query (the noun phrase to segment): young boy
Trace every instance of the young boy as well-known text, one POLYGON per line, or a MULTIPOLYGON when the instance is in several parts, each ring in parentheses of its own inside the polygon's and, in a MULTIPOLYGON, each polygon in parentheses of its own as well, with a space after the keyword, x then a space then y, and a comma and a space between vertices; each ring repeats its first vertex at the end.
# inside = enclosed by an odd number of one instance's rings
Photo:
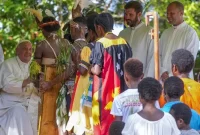
MULTIPOLYGON (((122 121, 126 123, 126 121, 129 115, 133 114, 142 110, 142 105, 139 99, 138 86, 139 83, 143 77, 144 76, 143 71, 143 66, 142 62, 136 59, 132 58, 131 58, 127 60, 124 65, 124 79, 129 89, 128 89, 119 95, 115 97, 113 103, 111 111, 111 114, 115 116, 115 120, 120 121, 122 121)), ((158 102, 156 106, 159 108, 158 102)))
POLYGON ((177 125, 181 132, 181 135, 199 135, 199 133, 195 130, 190 128, 190 125, 189 125, 192 115, 191 109, 185 104, 183 103, 179 103, 175 104, 171 107, 170 114, 175 118, 177 125))

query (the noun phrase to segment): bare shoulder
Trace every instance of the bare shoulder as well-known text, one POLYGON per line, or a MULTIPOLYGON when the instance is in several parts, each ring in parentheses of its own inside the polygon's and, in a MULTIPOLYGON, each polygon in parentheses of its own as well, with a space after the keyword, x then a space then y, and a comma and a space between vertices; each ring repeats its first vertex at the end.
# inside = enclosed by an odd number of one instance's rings
POLYGON ((38 42, 36 45, 34 56, 36 58, 40 59, 42 57, 43 51, 46 45, 45 40, 38 42))
POLYGON ((41 48, 39 49, 43 48, 46 44, 45 40, 43 40, 39 42, 36 44, 36 49, 39 48, 41 48))
POLYGON ((60 40, 61 44, 67 47, 71 46, 71 43, 66 39, 62 38, 58 39, 60 40))
POLYGON ((83 40, 77 40, 79 41, 75 41, 73 44, 73 48, 76 50, 81 50, 83 47, 88 45, 88 42, 83 40))

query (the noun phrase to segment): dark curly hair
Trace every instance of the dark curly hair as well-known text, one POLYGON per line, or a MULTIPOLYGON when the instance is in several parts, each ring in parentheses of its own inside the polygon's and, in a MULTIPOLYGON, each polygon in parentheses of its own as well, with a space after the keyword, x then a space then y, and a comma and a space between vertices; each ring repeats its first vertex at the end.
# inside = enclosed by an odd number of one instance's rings
POLYGON ((171 76, 173 77, 169 77, 164 83, 164 93, 170 97, 168 98, 173 98, 177 99, 175 98, 180 98, 181 96, 182 94, 183 96, 184 90, 184 85, 183 81, 179 78, 175 76, 171 76))
POLYGON ((97 13, 93 13, 93 14, 88 16, 87 19, 87 24, 88 30, 93 30, 91 31, 95 32, 95 24, 94 26, 95 18, 99 15, 97 13))
POLYGON ((103 27, 105 32, 109 32, 113 30, 114 22, 114 20, 111 14, 109 13, 102 13, 98 15, 95 19, 95 24, 98 25, 102 26, 103 27))
POLYGON ((194 57, 190 51, 183 49, 177 49, 179 50, 175 50, 172 54, 171 64, 173 65, 173 64, 177 66, 179 73, 188 73, 193 69, 194 65, 194 57))
POLYGON ((50 23, 51 22, 57 22, 54 17, 48 16, 47 16, 43 18, 42 23, 44 24, 45 23, 49 23, 49 24, 50 25, 46 25, 42 27, 45 31, 50 32, 58 31, 60 28, 60 27, 59 23, 50 23))
POLYGON ((137 59, 131 58, 129 58, 124 64, 124 68, 125 72, 126 72, 130 75, 132 75, 130 76, 134 79, 135 77, 136 79, 142 76, 143 72, 143 63, 137 59))
POLYGON ((136 12, 137 13, 141 12, 142 13, 143 12, 143 8, 140 2, 136 1, 132 1, 128 2, 125 6, 125 9, 128 9, 133 8, 136 12))
POLYGON ((109 131, 109 135, 123 135, 121 133, 125 125, 125 123, 121 121, 113 121, 113 122, 110 126, 109 131))
POLYGON ((148 78, 144 78, 139 84, 138 87, 138 91, 141 98, 148 102, 151 101, 155 101, 159 99, 162 91, 162 87, 160 83, 155 79, 150 77, 146 77, 148 78))
POLYGON ((182 119, 183 120, 185 124, 189 125, 192 115, 191 109, 186 104, 182 103, 176 103, 178 104, 174 104, 171 108, 170 112, 174 117, 176 120, 182 119))

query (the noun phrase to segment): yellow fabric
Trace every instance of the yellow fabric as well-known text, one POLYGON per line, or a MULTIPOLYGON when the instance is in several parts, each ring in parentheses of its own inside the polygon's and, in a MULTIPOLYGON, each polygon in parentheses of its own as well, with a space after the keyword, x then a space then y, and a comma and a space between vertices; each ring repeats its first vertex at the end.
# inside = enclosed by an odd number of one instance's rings
MULTIPOLYGON (((85 106, 81 106, 80 101, 83 94, 88 92, 88 87, 90 83, 89 80, 90 74, 88 73, 84 76, 80 75, 80 78, 77 80, 75 81, 79 81, 77 83, 77 87, 75 91, 74 100, 73 104, 72 105, 71 114, 70 118, 68 122, 69 127, 70 131, 74 125, 74 133, 77 134, 81 131, 79 130, 85 128, 85 134, 87 135, 91 135, 93 130, 92 125, 93 125, 92 120, 92 108, 90 107, 85 106)), ((81 60, 86 62, 89 63, 89 59, 90 57, 91 51, 89 47, 86 46, 82 49, 81 54, 81 60)), ((76 78, 78 78, 77 76, 76 78)))
POLYGON ((98 98, 99 94, 98 96, 99 92, 97 91, 93 94, 92 105, 92 113, 93 123, 95 126, 100 124, 100 120, 99 119, 100 114, 99 105, 98 98))
MULTIPOLYGON (((120 91, 120 87, 116 87, 113 92, 112 94, 113 100, 118 94, 119 96, 120 91)), ((109 101, 107 105, 106 105, 104 109, 107 110, 111 110, 112 108, 113 101, 109 101)))
POLYGON ((191 108, 198 112, 200 115, 200 83, 197 82, 191 79, 187 78, 180 78, 183 80, 184 84, 184 93, 181 97, 180 101, 184 102, 186 104, 191 108))
POLYGON ((87 46, 86 46, 82 49, 81 54, 81 60, 85 61, 85 62, 89 63, 90 56, 91 52, 91 49, 87 46))
MULTIPOLYGON (((61 83, 59 84, 57 84, 43 94, 42 103, 40 110, 39 123, 39 135, 58 135, 58 128, 56 122, 56 100, 58 96, 59 91, 61 87, 61 83)), ((46 67, 45 76, 46 81, 53 80, 56 75, 56 68, 54 67, 46 67)))
POLYGON ((98 40, 98 42, 101 42, 103 44, 104 48, 107 48, 114 45, 124 45, 122 44, 126 45, 127 43, 124 39, 120 37, 116 39, 109 39, 104 37, 98 40))

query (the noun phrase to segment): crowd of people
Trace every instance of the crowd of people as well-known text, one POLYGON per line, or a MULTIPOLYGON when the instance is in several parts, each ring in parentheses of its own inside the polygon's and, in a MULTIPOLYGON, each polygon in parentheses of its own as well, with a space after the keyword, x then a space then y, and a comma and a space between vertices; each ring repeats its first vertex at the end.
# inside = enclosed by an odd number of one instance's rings
POLYGON ((34 59, 40 66, 42 72, 34 79, 30 77, 30 68, 32 53, 33 53, 32 44, 29 40, 23 40, 17 44, 16 52, 16 56, 8 59, 0 64, 0 135, 66 135, 70 134, 81 135, 199 135, 200 127, 200 83, 193 80, 193 69, 199 46, 199 39, 195 30, 186 23, 183 18, 184 12, 184 8, 183 4, 177 1, 169 3, 167 10, 167 16, 168 22, 173 26, 163 32, 160 39, 160 64, 161 72, 160 80, 154 79, 154 42, 149 35, 151 27, 144 24, 141 20, 143 8, 140 2, 136 1, 131 1, 125 4, 125 20, 130 27, 128 27, 121 31, 119 35, 112 34, 114 19, 110 13, 102 13, 100 14, 93 12, 85 16, 81 14, 74 13, 73 18, 68 24, 70 35, 65 39, 56 34, 60 28, 59 22, 53 16, 47 16, 40 20, 36 18, 39 29, 41 30, 45 39, 37 44, 34 54, 34 59), (60 94, 64 88, 64 94, 60 94), (64 107, 60 104, 64 103, 64 107), (57 114, 65 114, 61 116, 57 114))

